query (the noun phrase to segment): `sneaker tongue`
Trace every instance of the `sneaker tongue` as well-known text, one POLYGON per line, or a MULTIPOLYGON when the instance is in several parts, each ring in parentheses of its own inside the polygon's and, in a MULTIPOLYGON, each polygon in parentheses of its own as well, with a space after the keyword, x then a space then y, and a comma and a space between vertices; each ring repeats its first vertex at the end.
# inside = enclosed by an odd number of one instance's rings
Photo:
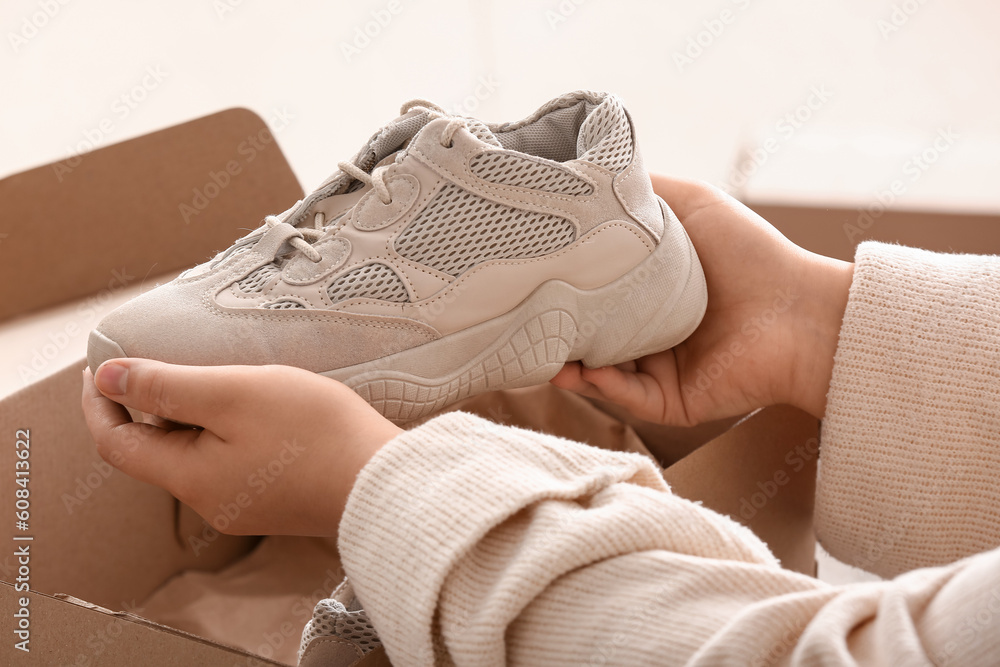
POLYGON ((366 146, 360 151, 355 162, 360 168, 370 171, 378 164, 401 149, 435 116, 426 110, 419 108, 415 108, 389 123, 373 135, 366 146))
MULTIPOLYGON (((400 151, 396 151, 391 153, 375 165, 372 169, 372 171, 380 167, 388 165, 395 161, 396 157, 400 151)), ((408 141, 407 143, 399 150, 404 150, 406 145, 408 145, 408 141)))
POLYGON ((469 131, 477 137, 481 141, 498 147, 502 147, 500 142, 487 125, 480 121, 472 118, 463 118, 469 131))
MULTIPOLYGON (((467 117, 457 116, 446 116, 446 118, 461 118, 465 123, 467 129, 482 142, 502 148, 502 144, 488 127, 488 126, 479 120, 467 117)), ((424 130, 423 126, 410 140, 410 142, 418 136, 424 130)))
MULTIPOLYGON (((435 116, 424 109, 414 108, 396 119, 388 123, 374 134, 352 159, 357 166, 370 173, 373 169, 388 158, 393 157, 435 116)), ((346 177, 338 169, 316 189, 321 190, 346 177)), ((353 180, 348 177, 342 184, 349 183, 353 180)))

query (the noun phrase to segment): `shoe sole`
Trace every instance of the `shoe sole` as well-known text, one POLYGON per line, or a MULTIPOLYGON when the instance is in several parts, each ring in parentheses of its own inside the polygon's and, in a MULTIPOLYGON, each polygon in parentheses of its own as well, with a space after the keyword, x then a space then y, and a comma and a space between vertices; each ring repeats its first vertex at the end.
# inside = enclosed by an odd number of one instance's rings
POLYGON ((666 219, 664 235, 652 254, 628 273, 604 286, 586 291, 559 280, 546 281, 509 313, 433 341, 377 360, 321 373, 348 385, 387 418, 400 424, 423 417, 462 399, 485 392, 541 384, 552 378, 567 361, 581 360, 587 367, 595 368, 624 362, 673 347, 688 337, 700 323, 707 305, 707 291, 701 265, 686 233, 671 211, 661 203, 666 219))

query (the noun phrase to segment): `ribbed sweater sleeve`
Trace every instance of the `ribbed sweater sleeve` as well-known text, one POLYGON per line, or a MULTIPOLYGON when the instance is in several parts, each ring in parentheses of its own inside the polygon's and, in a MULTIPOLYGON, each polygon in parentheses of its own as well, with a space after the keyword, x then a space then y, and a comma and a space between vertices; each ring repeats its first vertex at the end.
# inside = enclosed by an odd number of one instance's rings
MULTIPOLYGON (((1000 551, 987 552, 947 566, 912 571, 891 581, 836 587, 782 569, 761 542, 741 525, 670 493, 652 462, 640 456, 606 451, 528 431, 499 426, 468 415, 453 412, 397 437, 374 456, 358 477, 339 529, 343 565, 396 667, 437 664, 480 665, 771 665, 939 664, 992 665, 1000 651, 1000 551)), ((846 317, 834 380, 849 382, 848 332, 866 317, 860 269, 846 317)), ((870 379, 857 381, 859 391, 896 365, 890 355, 874 355, 870 379)), ((891 438, 871 440, 874 462, 904 455, 885 445, 891 438)), ((846 387, 831 389, 830 408, 850 426, 850 409, 840 406, 846 387)), ((940 417, 948 421, 980 418, 974 409, 958 408, 940 417)), ((925 257, 928 267, 980 260, 925 257)), ((877 245, 862 252, 893 257, 901 251, 877 245)), ((911 312, 909 335, 929 307, 911 312)), ((958 374, 940 385, 964 392, 958 374)), ((880 398, 892 397, 893 380, 886 384, 880 398)))
POLYGON ((915 568, 944 563, 1000 545, 1000 259, 991 256, 945 255, 892 245, 865 243, 858 248, 853 282, 841 331, 822 434, 821 472, 817 498, 817 533, 824 547, 840 560, 887 577, 915 568))

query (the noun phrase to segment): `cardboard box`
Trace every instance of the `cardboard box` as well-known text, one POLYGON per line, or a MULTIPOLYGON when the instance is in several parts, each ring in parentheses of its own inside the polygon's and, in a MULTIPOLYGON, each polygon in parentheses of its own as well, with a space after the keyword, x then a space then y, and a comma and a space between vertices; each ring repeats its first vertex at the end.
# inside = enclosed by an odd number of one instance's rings
POLYGON ((748 205, 777 228, 794 243, 814 252, 846 261, 853 261, 855 249, 859 243, 870 240, 893 243, 935 251, 980 254, 994 254, 1000 251, 1000 214, 919 211, 902 209, 887 209, 874 216, 862 205, 856 208, 791 205, 779 202, 749 200, 748 205))
POLYGON ((164 492, 114 471, 96 456, 79 408, 80 378, 88 331, 117 304, 223 249, 270 213, 281 211, 303 195, 301 188, 265 123, 249 110, 233 109, 0 180, 0 205, 6 210, 0 282, 25 288, 6 291, 0 311, 0 343, 6 370, 0 389, 0 432, 7 433, 0 493, 14 514, 17 490, 27 491, 28 530, 18 530, 11 515, 2 534, 7 546, 0 555, 0 594, 4 637, 15 639, 21 598, 28 600, 31 653, 23 653, 6 639, 0 648, 2 664, 236 664, 232 658, 250 654, 165 629, 129 613, 167 580, 188 569, 217 570, 254 549, 259 539, 211 535, 210 547, 199 549, 188 536, 203 538, 204 521, 164 492), (18 461, 30 475, 16 478, 18 461), (151 661, 146 652, 162 656, 162 662, 151 661))
POLYGON ((0 196, 6 220, 3 241, 4 259, 0 272, 5 285, 20 284, 20 277, 31 275, 30 289, 10 290, 0 302, 0 320, 82 297, 120 283, 189 267, 212 251, 228 247, 249 224, 251 230, 264 215, 279 212, 295 201, 289 196, 302 190, 265 123, 249 110, 233 109, 5 178, 0 183, 0 196))
MULTIPOLYGON (((148 621, 127 611, 114 611, 62 594, 52 596, 34 591, 17 593, 9 582, 0 582, 0 605, 7 616, 19 607, 18 599, 30 599, 28 606, 34 636, 31 653, 23 655, 16 654, 7 646, 0 653, 4 658, 4 664, 63 665, 152 665, 183 667, 198 665, 278 665, 283 664, 268 660, 148 621), (50 641, 39 641, 38 636, 48 636, 50 641)), ((6 637, 15 636, 11 621, 5 620, 6 637)))
POLYGON ((733 169, 734 194, 775 226, 794 243, 814 252, 851 262, 857 243, 867 240, 895 243, 941 252, 992 254, 1000 252, 1000 195, 995 186, 1000 173, 996 152, 1000 145, 995 136, 944 125, 919 134, 886 128, 843 127, 823 125, 800 130, 769 152, 761 143, 744 151, 733 169))
MULTIPOLYGON (((13 513, 17 490, 27 487, 26 530, 19 530, 10 514, 0 537, 8 545, 0 554, 1 664, 218 665, 294 664, 300 633, 316 600, 329 594, 342 576, 334 545, 319 539, 223 536, 164 491, 129 478, 99 460, 79 406, 86 332, 119 301, 152 286, 153 278, 120 279, 128 286, 108 286, 115 276, 170 276, 225 247, 267 214, 283 210, 303 194, 287 164, 260 119, 247 111, 231 110, 81 156, 68 174, 52 164, 0 181, 0 205, 23 219, 2 242, 18 261, 0 265, 0 276, 8 286, 43 257, 51 275, 31 289, 19 290, 1 313, 12 318, 0 325, 0 348, 14 361, 0 395, 0 429, 8 448, 0 479, 0 495, 13 513), (262 146, 251 161, 241 152, 254 136, 262 146), (64 211, 80 211, 87 221, 57 220, 64 211), (210 202, 199 210, 194 203, 200 191, 210 202), (28 476, 17 477, 19 460, 28 476), (28 640, 28 653, 15 647, 28 640), (199 213, 192 219, 187 203, 199 213)), ((668 465, 665 475, 676 492, 734 516, 764 536, 788 568, 813 572, 811 518, 817 421, 787 407, 766 409, 736 423, 724 422, 690 430, 665 430, 623 421, 579 397, 547 386, 475 397, 460 406, 499 421, 547 431, 597 445, 641 451, 668 465)))

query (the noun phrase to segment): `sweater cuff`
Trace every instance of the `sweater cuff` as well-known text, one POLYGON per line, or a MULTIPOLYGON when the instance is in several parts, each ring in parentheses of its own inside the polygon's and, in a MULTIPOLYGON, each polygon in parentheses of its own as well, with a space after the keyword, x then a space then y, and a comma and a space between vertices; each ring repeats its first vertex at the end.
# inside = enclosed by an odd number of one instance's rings
POLYGON ((1000 449, 997 445, 997 425, 1000 421, 1000 258, 936 253, 870 242, 858 246, 853 281, 839 339, 822 432, 821 474, 817 491, 817 534, 824 547, 838 559, 886 577, 918 567, 946 563, 1000 544, 1000 449))
POLYGON ((362 470, 349 497, 340 528, 339 547, 344 568, 381 635, 408 647, 408 653, 433 658, 433 647, 425 629, 432 626, 439 591, 453 563, 489 531, 525 507, 545 498, 579 498, 616 483, 627 482, 659 490, 668 489, 655 465, 642 455, 606 451, 531 431, 504 427, 464 413, 448 413, 399 436, 382 448, 362 470))

